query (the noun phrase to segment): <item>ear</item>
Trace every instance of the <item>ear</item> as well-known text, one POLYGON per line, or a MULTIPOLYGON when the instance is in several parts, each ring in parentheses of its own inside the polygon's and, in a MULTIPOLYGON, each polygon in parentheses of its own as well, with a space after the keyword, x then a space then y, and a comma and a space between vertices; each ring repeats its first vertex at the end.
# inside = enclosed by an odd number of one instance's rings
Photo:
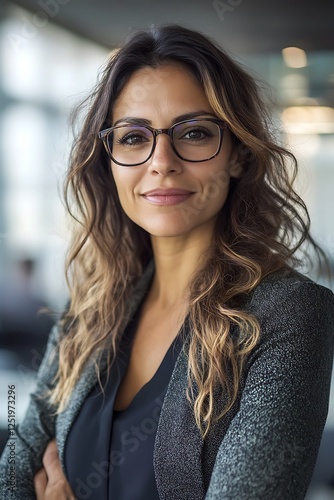
POLYGON ((236 149, 234 149, 231 155, 229 162, 229 173, 232 178, 239 178, 242 176, 243 172, 243 165, 239 157, 238 156, 236 149))

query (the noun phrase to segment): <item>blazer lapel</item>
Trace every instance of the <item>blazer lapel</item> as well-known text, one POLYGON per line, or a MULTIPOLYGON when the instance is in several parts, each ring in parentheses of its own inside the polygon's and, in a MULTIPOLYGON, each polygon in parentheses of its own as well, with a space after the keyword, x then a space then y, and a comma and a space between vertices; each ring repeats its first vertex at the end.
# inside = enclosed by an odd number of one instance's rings
MULTIPOLYGON (((186 398, 187 376, 187 357, 184 351, 187 347, 189 339, 187 335, 184 345, 176 361, 161 411, 157 432, 154 451, 154 466, 157 486, 160 498, 167 500, 183 500, 187 499, 200 500, 204 499, 204 486, 201 459, 203 440, 195 421, 192 407, 186 398)), ((190 331, 186 325, 188 335, 190 331)))

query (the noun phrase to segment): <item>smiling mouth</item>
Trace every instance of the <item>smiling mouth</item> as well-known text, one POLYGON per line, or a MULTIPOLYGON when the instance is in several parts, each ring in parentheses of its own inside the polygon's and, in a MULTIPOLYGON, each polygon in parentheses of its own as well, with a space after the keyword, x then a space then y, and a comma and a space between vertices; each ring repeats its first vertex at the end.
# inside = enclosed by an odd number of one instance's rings
POLYGON ((185 201, 189 199, 194 193, 191 191, 187 191, 183 189, 156 189, 158 190, 153 190, 143 194, 144 199, 150 203, 154 205, 167 206, 172 205, 176 205, 185 201))

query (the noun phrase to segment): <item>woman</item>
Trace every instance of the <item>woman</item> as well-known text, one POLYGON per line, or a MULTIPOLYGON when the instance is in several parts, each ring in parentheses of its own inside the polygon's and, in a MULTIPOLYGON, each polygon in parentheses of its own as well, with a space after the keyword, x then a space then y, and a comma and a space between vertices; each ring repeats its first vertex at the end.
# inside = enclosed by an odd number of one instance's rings
MULTIPOLYGON (((298 262, 295 254, 305 241, 317 249, 309 233, 307 209, 291 187, 296 168, 294 157, 274 142, 269 132, 265 112, 254 81, 216 45, 200 34, 178 26, 168 26, 135 33, 109 61, 94 93, 83 128, 74 146, 66 187, 69 211, 77 222, 68 258, 70 304, 51 336, 27 415, 17 431, 16 491, 12 497, 3 481, 2 498, 35 498, 34 475, 37 498, 146 499, 277 499, 294 500, 303 499, 311 477, 327 413, 333 346, 333 293, 292 269, 298 262)), ((6 451, 2 459, 3 478, 8 472, 6 451)))

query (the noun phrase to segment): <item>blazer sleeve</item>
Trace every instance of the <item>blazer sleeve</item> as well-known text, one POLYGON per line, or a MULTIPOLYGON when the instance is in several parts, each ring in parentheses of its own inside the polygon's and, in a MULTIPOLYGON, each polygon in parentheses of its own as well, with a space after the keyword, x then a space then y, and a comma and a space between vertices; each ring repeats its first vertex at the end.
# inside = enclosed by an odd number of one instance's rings
POLYGON ((0 461, 0 500, 14 499, 21 500, 35 500, 36 498, 33 482, 34 475, 42 466, 42 457, 47 444, 55 436, 55 420, 54 409, 50 405, 44 395, 46 389, 52 388, 53 379, 58 367, 58 359, 57 350, 59 338, 59 328, 55 325, 50 333, 45 354, 37 375, 35 392, 30 396, 30 402, 24 418, 16 429, 15 435, 9 438, 0 461), (15 480, 15 488, 11 488, 9 482, 10 478, 15 480))
POLYGON ((292 283, 278 283, 265 286, 261 293, 254 295, 250 310, 258 317, 261 327, 261 339, 248 361, 239 407, 220 445, 205 500, 268 500, 304 500, 313 471, 327 414, 333 354, 334 300, 331 291, 310 281, 300 281, 292 283))

